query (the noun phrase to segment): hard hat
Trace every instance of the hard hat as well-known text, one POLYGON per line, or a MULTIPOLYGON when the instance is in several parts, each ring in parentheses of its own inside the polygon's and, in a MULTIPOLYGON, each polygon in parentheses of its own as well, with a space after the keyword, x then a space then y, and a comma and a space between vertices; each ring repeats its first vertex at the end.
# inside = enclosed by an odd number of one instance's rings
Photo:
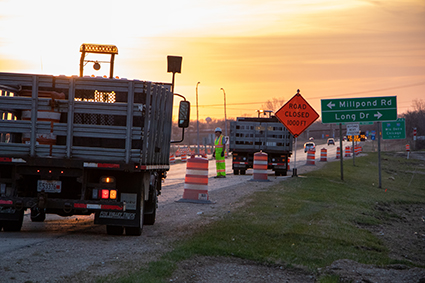
POLYGON ((215 130, 215 132, 222 132, 222 129, 219 127, 218 126, 215 130))

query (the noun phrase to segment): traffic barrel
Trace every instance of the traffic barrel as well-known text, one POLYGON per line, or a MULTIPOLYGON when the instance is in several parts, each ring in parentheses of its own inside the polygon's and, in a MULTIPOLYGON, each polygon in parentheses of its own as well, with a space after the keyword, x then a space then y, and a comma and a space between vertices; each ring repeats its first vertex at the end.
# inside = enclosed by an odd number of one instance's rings
POLYGON ((405 147, 407 152, 411 151, 410 150, 410 145, 408 144, 407 143, 405 147))
POLYGON ((193 156, 187 160, 187 164, 186 171, 183 198, 176 202, 182 202, 201 203, 205 204, 212 203, 209 199, 208 190, 208 165, 209 163, 207 158, 193 156))
POLYGON ((268 178, 267 174, 268 160, 268 154, 261 151, 259 152, 254 153, 253 170, 253 177, 254 178, 249 181, 269 181, 268 178))
POLYGON ((336 159, 340 159, 341 153, 340 147, 337 147, 336 155, 336 159))
POLYGON ((309 165, 315 165, 315 151, 311 150, 308 150, 307 153, 307 160, 306 164, 309 165))
POLYGON ((173 164, 175 163, 175 156, 172 154, 171 153, 169 160, 170 163, 173 164))
POLYGON ((288 158, 287 161, 287 171, 290 171, 290 158, 288 158))
POLYGON ((360 146, 356 145, 355 148, 355 153, 356 155, 360 154, 360 146))
POLYGON ((322 148, 321 150, 321 154, 320 161, 327 161, 327 150, 326 148, 322 148))
POLYGON ((182 162, 186 162, 187 160, 187 156, 185 151, 184 150, 181 154, 181 160, 182 162))
POLYGON ((343 156, 347 157, 351 157, 351 149, 348 145, 346 148, 345 146, 345 155, 343 156))

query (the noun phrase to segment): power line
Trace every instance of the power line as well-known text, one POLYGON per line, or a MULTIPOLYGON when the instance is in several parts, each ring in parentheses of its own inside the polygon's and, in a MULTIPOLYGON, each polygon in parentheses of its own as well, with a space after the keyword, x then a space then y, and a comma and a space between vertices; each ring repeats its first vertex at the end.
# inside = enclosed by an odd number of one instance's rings
MULTIPOLYGON (((425 82, 422 82, 418 83, 405 85, 386 88, 372 90, 366 91, 347 93, 343 94, 331 95, 325 97, 321 96, 314 97, 310 97, 307 99, 322 99, 327 98, 342 97, 360 94, 372 93, 403 88, 412 87, 421 85, 425 85, 425 82)), ((236 103, 227 103, 227 105, 249 105, 258 104, 260 105, 265 103, 265 101, 260 101, 262 102, 256 102, 236 103)), ((198 107, 223 107, 223 104, 210 104, 208 105, 198 105, 198 107)), ((173 106, 176 107, 178 106, 173 106)))

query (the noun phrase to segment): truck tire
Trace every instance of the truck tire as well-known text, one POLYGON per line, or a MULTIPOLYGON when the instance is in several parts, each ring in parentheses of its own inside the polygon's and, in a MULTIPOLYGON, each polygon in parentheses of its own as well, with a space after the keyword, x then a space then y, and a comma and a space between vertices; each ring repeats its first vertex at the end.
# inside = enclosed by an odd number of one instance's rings
POLYGON ((144 216, 144 225, 154 225, 156 218, 156 212, 158 201, 158 194, 161 190, 161 184, 162 184, 160 176, 154 174, 155 178, 153 183, 151 178, 151 181, 149 191, 149 197, 148 201, 145 201, 144 216))
POLYGON ((157 199, 157 191, 155 190, 148 201, 145 202, 145 212, 149 212, 143 215, 144 219, 143 221, 143 225, 154 225, 156 218, 157 199))
POLYGON ((34 208, 32 209, 31 210, 31 221, 34 222, 43 222, 45 220, 46 216, 45 210, 44 209, 34 208))
POLYGON ((234 175, 239 175, 239 173, 240 171, 235 169, 233 172, 234 172, 234 175))
POLYGON ((246 174, 246 170, 240 170, 240 175, 245 175, 246 174))
POLYGON ((107 234, 110 235, 122 235, 124 231, 124 227, 120 226, 116 226, 108 225, 106 226, 107 232, 107 234))
POLYGON ((23 208, 19 213, 19 219, 14 221, 3 221, 2 225, 5 232, 18 232, 21 230, 23 221, 24 212, 23 208))
POLYGON ((154 225, 156 218, 156 205, 155 205, 153 213, 149 214, 144 214, 144 225, 154 225))
POLYGON ((145 208, 144 202, 145 204, 144 197, 144 189, 141 190, 139 205, 139 209, 140 213, 139 218, 140 220, 137 226, 135 227, 125 227, 126 235, 133 236, 139 236, 143 233, 142 232, 144 221, 144 206, 145 208))

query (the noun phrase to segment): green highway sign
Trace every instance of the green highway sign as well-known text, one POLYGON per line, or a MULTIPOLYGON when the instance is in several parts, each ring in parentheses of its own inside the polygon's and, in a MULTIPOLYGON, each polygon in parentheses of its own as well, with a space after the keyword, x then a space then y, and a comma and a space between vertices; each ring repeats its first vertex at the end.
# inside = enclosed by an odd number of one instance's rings
POLYGON ((400 118, 396 121, 390 122, 386 122, 382 123, 382 137, 384 140, 389 139, 405 139, 406 137, 405 122, 405 118, 400 118))
POLYGON ((358 98, 336 99, 321 99, 321 113, 322 123, 341 123, 364 122, 378 122, 393 121, 397 120, 397 101, 396 96, 390 96, 386 97, 372 97, 358 98))

